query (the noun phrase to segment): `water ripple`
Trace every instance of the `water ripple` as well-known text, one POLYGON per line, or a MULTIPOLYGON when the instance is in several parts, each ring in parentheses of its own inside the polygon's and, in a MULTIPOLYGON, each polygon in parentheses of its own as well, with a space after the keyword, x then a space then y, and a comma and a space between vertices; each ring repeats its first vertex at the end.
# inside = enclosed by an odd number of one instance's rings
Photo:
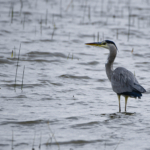
POLYGON ((66 74, 64 74, 58 77, 63 78, 77 79, 92 79, 90 77, 86 76, 78 76, 66 74))

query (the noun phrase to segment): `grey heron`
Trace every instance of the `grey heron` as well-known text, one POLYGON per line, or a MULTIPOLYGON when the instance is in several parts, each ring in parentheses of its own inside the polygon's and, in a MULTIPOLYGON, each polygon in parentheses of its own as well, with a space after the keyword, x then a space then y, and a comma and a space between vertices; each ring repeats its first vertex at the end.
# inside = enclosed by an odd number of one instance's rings
POLYGON ((144 94, 146 91, 139 83, 136 78, 134 74, 126 69, 122 67, 119 67, 114 70, 113 69, 113 64, 117 54, 117 48, 116 44, 112 41, 108 40, 105 40, 101 42, 87 43, 85 44, 88 45, 94 46, 101 47, 105 48, 109 50, 109 54, 107 62, 105 65, 106 73, 109 80, 110 80, 113 91, 118 95, 119 107, 119 112, 121 112, 120 95, 121 97, 121 95, 125 97, 125 111, 126 113, 126 109, 128 97, 135 98, 141 98, 143 92, 144 94))

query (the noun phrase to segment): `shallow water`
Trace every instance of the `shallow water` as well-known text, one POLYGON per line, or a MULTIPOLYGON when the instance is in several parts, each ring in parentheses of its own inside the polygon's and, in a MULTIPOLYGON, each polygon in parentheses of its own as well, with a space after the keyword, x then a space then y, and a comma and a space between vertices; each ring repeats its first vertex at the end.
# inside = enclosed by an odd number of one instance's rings
POLYGON ((107 150, 118 149, 125 150, 129 149, 144 150, 150 149, 149 136, 150 138, 150 102, 149 104, 150 84, 150 45, 149 41, 150 37, 150 0, 141 0, 123 1, 108 0, 104 1, 92 0, 75 1, 67 0, 45 0, 23 1, 16 0, 10 1, 0 0, 0 64, 1 70, 0 77, 1 87, 0 124, 0 149, 3 150, 23 150, 35 148, 43 150, 47 149, 90 150, 102 149, 107 150), (116 94, 112 91, 110 83, 105 72, 105 63, 107 59, 108 51, 105 49, 87 46, 83 43, 91 42, 105 39, 114 40, 119 50, 115 61, 114 68, 120 66, 125 67, 136 75, 139 82, 147 91, 141 99, 128 99, 127 113, 124 112, 124 98, 122 97, 121 101, 122 113, 118 113, 118 102, 116 94), (21 46, 16 82, 15 85, 15 79, 20 42, 21 46), (130 7, 130 35, 128 40, 129 22, 129 5, 130 7), (23 67, 25 66, 23 82, 23 88, 22 85, 23 67), (10 56, 13 49, 13 57, 10 56))

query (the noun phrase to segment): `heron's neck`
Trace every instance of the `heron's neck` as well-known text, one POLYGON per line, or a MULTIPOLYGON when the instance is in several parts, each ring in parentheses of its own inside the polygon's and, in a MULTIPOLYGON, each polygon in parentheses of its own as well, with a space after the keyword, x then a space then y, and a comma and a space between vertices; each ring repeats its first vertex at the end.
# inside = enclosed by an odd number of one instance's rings
POLYGON ((117 49, 116 48, 112 46, 109 51, 110 51, 108 58, 108 60, 106 64, 105 65, 106 69, 106 73, 109 80, 111 81, 111 77, 113 70, 113 63, 115 59, 117 53, 117 49))

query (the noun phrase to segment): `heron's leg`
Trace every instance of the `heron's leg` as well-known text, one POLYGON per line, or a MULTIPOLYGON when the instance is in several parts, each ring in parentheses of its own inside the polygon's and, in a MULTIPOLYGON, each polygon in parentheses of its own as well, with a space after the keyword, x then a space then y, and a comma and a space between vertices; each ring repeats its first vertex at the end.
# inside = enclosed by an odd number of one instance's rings
POLYGON ((121 108, 120 101, 120 96, 121 95, 117 94, 119 103, 119 112, 121 112, 121 108))
POLYGON ((126 113, 126 109, 128 97, 129 96, 125 96, 125 111, 126 113))

